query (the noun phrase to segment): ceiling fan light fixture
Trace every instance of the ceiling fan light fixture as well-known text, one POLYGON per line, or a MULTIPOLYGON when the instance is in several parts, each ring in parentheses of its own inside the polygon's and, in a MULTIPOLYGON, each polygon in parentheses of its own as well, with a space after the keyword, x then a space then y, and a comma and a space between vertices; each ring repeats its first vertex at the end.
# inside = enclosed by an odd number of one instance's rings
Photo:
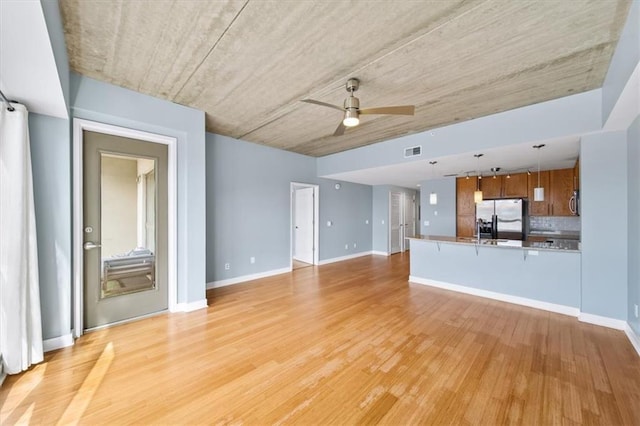
POLYGON ((343 121, 344 126, 349 127, 353 127, 358 125, 359 123, 359 115, 357 110, 352 110, 346 109, 345 114, 343 121))

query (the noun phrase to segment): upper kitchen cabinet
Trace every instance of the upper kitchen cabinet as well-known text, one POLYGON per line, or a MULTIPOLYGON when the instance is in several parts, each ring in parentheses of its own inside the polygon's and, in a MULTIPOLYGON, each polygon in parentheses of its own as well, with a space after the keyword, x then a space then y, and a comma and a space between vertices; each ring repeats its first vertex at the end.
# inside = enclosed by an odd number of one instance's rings
POLYGON ((480 185, 483 192, 483 198, 488 199, 511 198, 525 198, 528 196, 527 191, 527 174, 524 173, 510 175, 492 176, 483 178, 480 185))
POLYGON ((532 173, 528 178, 528 201, 529 199, 528 207, 530 216, 550 216, 550 196, 549 175, 549 171, 543 171, 539 173, 532 173), (534 188, 539 186, 545 188, 545 196, 543 201, 534 201, 534 188))
POLYGON ((518 174, 514 174, 509 178, 506 176, 504 176, 503 183, 503 198, 524 198, 528 196, 528 178, 527 173, 520 173, 518 174))
POLYGON ((572 216, 574 215, 570 207, 570 202, 574 189, 574 168, 569 169, 551 170, 550 172, 550 185, 551 215, 553 216, 572 216))
POLYGON ((489 199, 500 198, 502 193, 502 176, 493 177, 491 176, 481 178, 480 183, 480 189, 482 190, 484 199, 489 199))
POLYGON ((529 212, 530 216, 573 216, 570 207, 570 202, 574 189, 574 168, 540 172, 540 184, 545 190, 545 197, 544 201, 534 201, 534 188, 538 186, 538 174, 533 172, 529 179, 529 212))

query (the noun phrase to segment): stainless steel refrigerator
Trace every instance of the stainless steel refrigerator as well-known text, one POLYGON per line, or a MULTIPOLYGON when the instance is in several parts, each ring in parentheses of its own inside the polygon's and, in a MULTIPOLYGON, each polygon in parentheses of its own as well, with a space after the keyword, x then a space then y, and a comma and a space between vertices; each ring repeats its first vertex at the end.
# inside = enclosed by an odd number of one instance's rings
POLYGON ((476 204, 476 224, 480 219, 480 236, 485 238, 522 240, 524 236, 524 227, 525 203, 523 199, 502 199, 498 200, 487 200, 476 204))

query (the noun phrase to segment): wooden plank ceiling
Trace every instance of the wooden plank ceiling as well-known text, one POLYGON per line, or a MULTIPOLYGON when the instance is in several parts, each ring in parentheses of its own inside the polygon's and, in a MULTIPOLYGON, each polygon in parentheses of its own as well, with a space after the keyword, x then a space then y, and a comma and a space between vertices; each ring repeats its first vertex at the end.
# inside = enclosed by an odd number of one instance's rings
POLYGON ((99 1, 61 0, 61 6, 71 67, 77 73, 205 111, 207 131, 313 156, 323 156, 407 134, 438 127, 601 87, 630 5, 630 0, 464 1, 268 1, 251 0, 99 1), (331 136, 342 117, 339 111, 299 102, 306 97, 341 105, 347 94, 343 86, 349 77, 360 78, 360 107, 416 104, 416 116, 362 116, 361 124, 338 137, 331 136))

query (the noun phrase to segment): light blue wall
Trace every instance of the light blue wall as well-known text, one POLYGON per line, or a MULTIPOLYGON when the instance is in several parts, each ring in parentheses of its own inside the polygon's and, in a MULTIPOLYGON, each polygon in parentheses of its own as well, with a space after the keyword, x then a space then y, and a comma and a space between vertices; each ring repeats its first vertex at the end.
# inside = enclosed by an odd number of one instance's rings
POLYGON ((71 166, 69 120, 30 113, 29 118, 29 128, 31 147, 38 246, 41 305, 43 325, 43 338, 48 339, 69 334, 71 329, 72 266, 71 247, 71 166))
POLYGON ((420 233, 424 235, 456 236, 456 177, 450 177, 448 178, 427 180, 421 182, 421 193, 420 200, 421 210, 420 233), (437 204, 432 206, 429 202, 430 194, 433 190, 437 195, 437 204), (428 226, 425 225, 425 221, 429 222, 428 226))
POLYGON ((317 179, 320 186, 320 260, 332 259, 372 250, 372 186, 325 179, 317 179), (335 183, 340 183, 340 190, 335 189, 335 183), (328 228, 327 221, 331 221, 332 225, 328 228))
POLYGON ((288 267, 290 262, 290 182, 315 183, 315 162, 313 158, 279 150, 207 132, 206 158, 207 218, 207 282, 211 282, 288 267), (230 263, 231 270, 224 270, 225 263, 230 263), (252 256, 257 260, 255 264, 249 263, 252 256))
POLYGON ((337 173, 421 160, 449 155, 471 152, 515 144, 576 135, 601 129, 601 89, 575 95, 508 111, 440 128, 414 134, 324 157, 318 158, 318 176, 325 176, 337 173), (424 148, 422 156, 404 159, 404 148, 420 145, 424 148))
POLYGON ((627 153, 626 132, 605 132, 582 137, 580 164, 581 169, 582 273, 582 312, 622 320, 627 320, 627 289, 628 285, 627 270, 627 250, 628 246, 627 233, 628 214, 627 203, 627 153))
POLYGON ((538 256, 524 256, 528 250, 479 246, 469 245, 428 242, 412 240, 410 256, 411 276, 454 284, 566 306, 580 308, 580 252, 549 251, 538 250, 538 256))
POLYGON ((627 19, 614 53, 603 84, 602 91, 602 122, 606 122, 632 73, 640 60, 640 0, 634 0, 631 5, 627 19))
POLYGON ((72 73, 71 84, 72 113, 74 117, 170 136, 177 138, 178 184, 177 192, 178 204, 177 220, 178 230, 178 303, 201 301, 205 298, 205 267, 206 263, 205 246, 206 227, 205 222, 205 118, 203 112, 72 73))
POLYGON ((637 335, 640 336, 640 320, 634 316, 634 304, 640 305, 640 117, 638 115, 628 130, 627 135, 628 152, 627 156, 628 178, 628 256, 629 260, 628 265, 628 322, 637 335))
POLYGON ((319 260, 325 260, 371 250, 371 219, 372 191, 370 186, 341 182, 341 188, 337 191, 334 186, 337 181, 316 178, 316 158, 305 156, 215 134, 207 133, 206 161, 207 171, 207 281, 211 282, 290 267, 290 237, 291 227, 290 182, 319 184, 320 211, 319 236, 319 260), (224 269, 225 262, 232 264, 229 270, 224 269), (255 257, 255 264, 250 263, 250 257, 255 257), (331 228, 326 225, 327 221, 333 222, 331 228))

